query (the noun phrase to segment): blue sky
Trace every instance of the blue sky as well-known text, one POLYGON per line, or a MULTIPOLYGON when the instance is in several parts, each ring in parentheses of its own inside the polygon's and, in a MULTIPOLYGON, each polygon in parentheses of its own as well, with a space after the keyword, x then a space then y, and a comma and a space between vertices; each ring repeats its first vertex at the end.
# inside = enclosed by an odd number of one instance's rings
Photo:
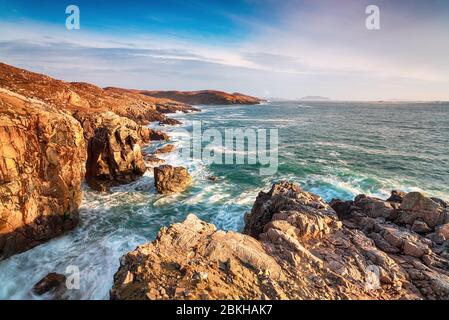
POLYGON ((308 95, 322 95, 337 99, 376 100, 397 99, 426 100, 449 100, 449 3, 444 0, 421 1, 417 0, 283 0, 257 0, 221 1, 215 0, 115 1, 50 1, 0 0, 0 61, 70 81, 92 82, 102 86, 116 86, 147 89, 173 89, 184 90, 215 89, 244 92, 264 97, 297 98, 308 95), (81 12, 81 30, 69 31, 65 29, 65 7, 71 4, 79 5, 81 12), (365 28, 365 8, 370 4, 379 5, 381 12, 381 30, 370 31, 365 28))

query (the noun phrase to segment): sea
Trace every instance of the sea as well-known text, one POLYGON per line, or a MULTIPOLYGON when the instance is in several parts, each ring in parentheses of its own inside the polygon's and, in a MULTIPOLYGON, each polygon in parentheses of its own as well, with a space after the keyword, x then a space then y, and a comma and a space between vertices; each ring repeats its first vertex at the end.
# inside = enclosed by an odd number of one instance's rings
MULTIPOLYGON (((328 201, 334 198, 350 200, 361 193, 385 199, 393 189, 416 191, 449 200, 449 103, 387 102, 335 102, 274 101, 255 106, 199 106, 202 112, 170 115, 183 122, 182 126, 161 128, 172 136, 172 142, 181 150, 186 142, 185 136, 192 132, 195 124, 201 123, 202 130, 214 129, 224 133, 226 129, 276 130, 278 138, 276 171, 269 175, 260 175, 260 164, 224 164, 211 163, 201 158, 188 158, 177 152, 161 156, 168 164, 186 167, 193 177, 193 185, 180 195, 164 196, 156 194, 152 169, 136 182, 112 189, 110 193, 95 192, 84 186, 84 198, 80 211, 81 223, 75 230, 26 252, 0 262, 0 299, 49 299, 49 296, 37 296, 32 293, 32 286, 49 273, 56 272, 72 277, 74 270, 79 278, 79 287, 67 291, 67 298, 77 300, 99 300, 108 299, 114 276, 120 264, 120 258, 140 245, 153 241, 161 228, 183 221, 188 214, 193 214, 223 230, 242 231, 244 214, 250 210, 259 192, 269 190, 273 182, 287 180, 300 184, 304 190, 316 193, 328 201)), ((152 152, 164 143, 155 143, 144 148, 144 152, 152 152)))

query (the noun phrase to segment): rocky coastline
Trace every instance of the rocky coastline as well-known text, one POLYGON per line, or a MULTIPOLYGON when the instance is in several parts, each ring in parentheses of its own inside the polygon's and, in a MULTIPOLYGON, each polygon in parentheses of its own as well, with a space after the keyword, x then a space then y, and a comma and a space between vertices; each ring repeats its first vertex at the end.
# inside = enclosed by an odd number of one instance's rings
POLYGON ((214 225, 202 221, 190 214, 185 221, 162 229, 154 242, 141 246, 122 258, 120 268, 115 277, 110 299, 135 300, 202 300, 207 299, 234 300, 287 299, 304 300, 378 299, 385 300, 414 299, 449 299, 449 203, 439 199, 431 199, 419 193, 410 193, 398 198, 396 191, 388 201, 361 195, 357 196, 354 201, 346 202, 335 200, 328 204, 318 196, 304 191, 297 185, 285 181, 274 184, 270 192, 261 192, 255 202, 251 212, 245 215, 245 233, 219 231, 214 225))
POLYGON ((165 125, 175 125, 180 123, 165 115, 172 112, 194 112, 199 110, 188 105, 165 99, 152 98, 123 89, 113 88, 104 89, 85 83, 69 83, 0 63, 0 260, 35 247, 76 227, 78 220, 78 209, 82 200, 82 185, 84 181, 94 190, 107 192, 111 187, 132 182, 140 178, 148 169, 140 149, 143 145, 154 141, 169 140, 168 134, 147 128, 148 123, 155 122, 165 125))
MULTIPOLYGON (((282 181, 274 184, 269 192, 260 192, 250 212, 244 215, 245 227, 242 233, 220 231, 213 225, 200 220, 194 215, 189 215, 185 221, 160 230, 156 240, 125 255, 115 276, 110 298, 115 300, 282 299, 382 299, 449 299, 449 202, 414 192, 393 191, 389 199, 384 200, 360 194, 352 201, 333 200, 328 204, 317 195, 304 191, 298 184, 282 181)), ((110 188, 137 180, 149 169, 155 172, 155 187, 158 193, 168 195, 185 191, 193 180, 185 168, 168 166, 156 155, 175 151, 170 144, 151 154, 142 154, 142 146, 153 141, 169 141, 169 135, 146 127, 152 122, 168 125, 180 124, 166 115, 170 113, 199 111, 183 101, 203 102, 197 104, 260 103, 259 99, 238 94, 210 97, 211 91, 205 91, 207 99, 200 95, 188 100, 171 95, 115 88, 101 88, 85 83, 68 83, 0 63, 0 260, 25 251, 75 228, 78 222, 78 209, 83 198, 82 185, 85 181, 91 189, 107 193, 110 188)), ((56 298, 63 296, 63 275, 50 274, 35 285, 35 292, 41 295, 53 290, 56 298)))

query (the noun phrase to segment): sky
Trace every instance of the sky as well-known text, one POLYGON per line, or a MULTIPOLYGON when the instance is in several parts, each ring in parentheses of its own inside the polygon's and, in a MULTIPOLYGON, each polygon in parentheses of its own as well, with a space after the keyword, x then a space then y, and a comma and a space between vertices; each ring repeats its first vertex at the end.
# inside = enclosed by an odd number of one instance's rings
POLYGON ((82 0, 58 1, 0 0, 0 61, 6 63, 68 81, 83 81, 99 85, 152 90, 193 90, 212 89, 249 94, 265 98, 297 99, 306 96, 322 96, 342 100, 449 100, 449 0, 265 0, 174 0, 154 1, 82 0), (70 5, 77 5, 80 10, 80 30, 66 30, 66 7, 70 5), (369 15, 365 11, 368 5, 376 5, 380 10, 380 30, 368 30, 365 22, 369 15))

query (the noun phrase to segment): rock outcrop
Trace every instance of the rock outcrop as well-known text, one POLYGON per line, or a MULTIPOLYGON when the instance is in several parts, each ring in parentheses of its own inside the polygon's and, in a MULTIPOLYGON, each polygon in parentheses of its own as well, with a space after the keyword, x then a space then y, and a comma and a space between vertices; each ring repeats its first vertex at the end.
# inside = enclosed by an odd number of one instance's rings
POLYGON ((138 91, 142 94, 151 97, 168 99, 182 103, 197 105, 231 105, 235 104, 250 105, 257 105, 264 101, 258 98, 238 93, 229 94, 225 92, 209 90, 204 90, 202 91, 190 91, 186 92, 176 91, 138 91))
MULTIPOLYGON (((248 235, 221 231, 191 215, 184 222, 162 229, 154 242, 140 247, 123 257, 111 295, 112 299, 342 299, 449 299, 449 281, 447 243, 439 246, 429 238, 425 238, 390 220, 395 214, 389 211, 391 202, 380 204, 381 200, 360 196, 354 201, 343 207, 343 202, 333 201, 342 212, 336 213, 331 206, 315 195, 304 191, 297 185, 285 181, 274 185, 268 193, 260 192, 251 212, 245 216, 245 231, 248 235)), ((428 208, 438 209, 426 200, 418 202, 428 208)), ((399 211, 398 203, 393 203, 391 211, 399 211)), ((424 207, 414 205, 406 209, 418 210, 424 207)))
POLYGON ((141 177, 146 171, 146 166, 143 159, 139 142, 141 137, 134 122, 126 118, 120 117, 112 113, 101 114, 102 123, 95 130, 93 137, 89 140, 88 149, 88 157, 86 167, 86 180, 91 188, 102 191, 106 191, 111 187, 132 182, 141 177))
POLYGON ((82 129, 79 123, 66 112, 36 100, 30 99, 4 89, 0 89, 0 259, 22 252, 75 227, 78 221, 77 209, 82 199, 81 185, 85 175, 86 148, 82 129))
POLYGON ((175 167, 168 165, 164 165, 154 169, 155 187, 159 194, 169 195, 185 191, 192 182, 192 178, 186 169, 182 167, 175 167))
POLYGON ((86 179, 90 186, 98 190, 106 190, 112 186, 133 181, 141 176, 146 170, 140 149, 140 145, 156 140, 169 140, 169 136, 162 132, 149 129, 145 125, 155 121, 165 124, 180 124, 177 120, 168 118, 164 113, 197 111, 188 105, 169 100, 150 97, 128 90, 113 88, 104 89, 85 83, 69 83, 0 63, 0 260, 36 246, 75 227, 78 220, 77 210, 82 198, 81 184, 87 171, 86 179))
POLYGON ((174 152, 176 148, 174 145, 170 144, 165 146, 155 151, 156 156, 158 154, 165 154, 174 152))

